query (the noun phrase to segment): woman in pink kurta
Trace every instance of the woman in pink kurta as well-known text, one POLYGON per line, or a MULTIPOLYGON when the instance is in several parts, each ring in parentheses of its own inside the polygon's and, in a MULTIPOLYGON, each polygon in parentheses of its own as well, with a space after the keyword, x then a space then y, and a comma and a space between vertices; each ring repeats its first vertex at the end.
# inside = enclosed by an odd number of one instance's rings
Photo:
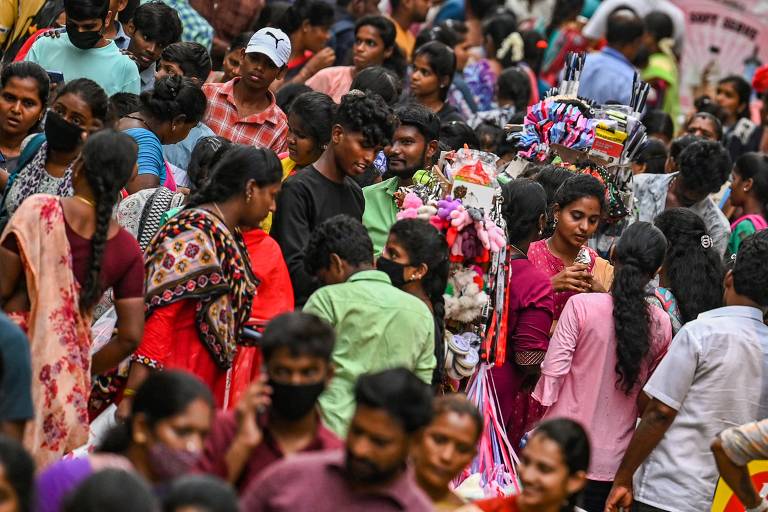
POLYGON ((541 377, 532 396, 548 409, 543 419, 562 417, 573 419, 584 426, 591 440, 592 452, 584 505, 585 510, 602 510, 616 472, 631 438, 639 414, 638 395, 665 353, 672 337, 669 317, 664 311, 646 302, 646 287, 662 263, 666 249, 666 241, 661 231, 648 223, 638 221, 626 230, 616 249, 616 272, 610 293, 577 294, 567 301, 541 367, 541 377))
POLYGON ((342 97, 349 92, 352 83, 356 75, 365 68, 373 66, 383 66, 392 70, 400 77, 404 76, 406 65, 405 60, 395 42, 396 30, 392 21, 382 16, 366 16, 357 21, 355 31, 355 40, 353 50, 353 66, 335 66, 323 69, 306 81, 306 85, 315 90, 329 95, 336 103, 340 103, 342 97))

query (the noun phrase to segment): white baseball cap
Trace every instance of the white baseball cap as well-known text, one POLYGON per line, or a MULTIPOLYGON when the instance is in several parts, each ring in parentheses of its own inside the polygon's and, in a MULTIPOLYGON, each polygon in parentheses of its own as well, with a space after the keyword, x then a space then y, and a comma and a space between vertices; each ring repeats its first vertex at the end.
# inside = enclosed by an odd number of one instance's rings
POLYGON ((291 52, 291 45, 289 37, 282 30, 275 28, 267 27, 259 30, 252 36, 246 48, 245 53, 261 53, 268 56, 278 68, 287 65, 291 52))

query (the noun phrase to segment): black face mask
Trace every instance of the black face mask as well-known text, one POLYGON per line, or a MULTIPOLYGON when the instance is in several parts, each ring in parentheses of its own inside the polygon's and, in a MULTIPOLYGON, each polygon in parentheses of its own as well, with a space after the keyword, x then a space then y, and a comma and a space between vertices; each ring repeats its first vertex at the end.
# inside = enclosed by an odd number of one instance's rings
POLYGON ((45 128, 46 142, 51 149, 64 152, 74 151, 82 141, 83 129, 67 121, 59 114, 53 110, 49 110, 46 117, 45 128))
POLYGON ((70 22, 67 22, 66 27, 68 36, 71 43, 76 47, 82 50, 92 49, 101 39, 103 34, 101 30, 91 31, 79 31, 78 27, 70 22))
POLYGON ((326 384, 324 380, 317 383, 301 385, 278 383, 271 379, 268 384, 272 389, 272 410, 276 412, 279 416, 287 420, 294 421, 304 417, 313 409, 319 396, 325 389, 326 384))
POLYGON ((388 275, 391 281, 392 285, 398 288, 402 288, 406 283, 404 275, 404 270, 407 265, 395 262, 390 259, 380 256, 376 264, 378 270, 383 272, 388 275))

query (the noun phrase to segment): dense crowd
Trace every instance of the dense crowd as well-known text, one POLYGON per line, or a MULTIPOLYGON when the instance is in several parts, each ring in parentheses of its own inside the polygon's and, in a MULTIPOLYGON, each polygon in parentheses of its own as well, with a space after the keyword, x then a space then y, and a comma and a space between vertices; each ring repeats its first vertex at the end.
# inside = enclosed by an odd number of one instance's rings
POLYGON ((768 512, 768 502, 750 480, 747 463, 768 453, 768 67, 751 77, 703 75, 693 107, 681 102, 679 58, 686 42, 683 12, 668 0, 388 0, 294 0, 25 0, 0 7, 0 510, 12 512, 446 511, 546 512, 709 511, 720 476, 748 512, 768 512), (597 133, 611 138, 622 156, 613 161, 584 149, 597 133))

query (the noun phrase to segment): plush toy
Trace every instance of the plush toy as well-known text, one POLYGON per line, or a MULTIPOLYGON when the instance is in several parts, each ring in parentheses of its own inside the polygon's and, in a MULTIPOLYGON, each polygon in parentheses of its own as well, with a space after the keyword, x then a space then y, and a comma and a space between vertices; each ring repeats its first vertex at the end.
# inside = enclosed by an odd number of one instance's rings
POLYGON ((506 238, 503 230, 500 228, 486 215, 483 219, 475 221, 474 226, 477 232, 477 236, 484 248, 493 252, 499 252, 506 244, 506 238))
POLYGON ((487 294, 482 291, 475 281, 476 272, 471 269, 463 268, 456 271, 449 279, 449 284, 453 291, 453 295, 445 295, 445 317, 452 320, 463 323, 470 323, 479 317, 488 300, 487 294))
POLYGON ((402 203, 402 209, 396 216, 397 220, 399 220, 418 217, 418 211, 423 205, 421 198, 413 192, 408 192, 405 196, 402 203))
POLYGON ((417 218, 424 220, 429 221, 437 214, 437 208, 431 205, 424 205, 419 207, 417 211, 417 218))
POLYGON ((472 223, 472 219, 468 211, 461 205, 460 205, 450 213, 451 225, 456 228, 460 231, 472 223))

